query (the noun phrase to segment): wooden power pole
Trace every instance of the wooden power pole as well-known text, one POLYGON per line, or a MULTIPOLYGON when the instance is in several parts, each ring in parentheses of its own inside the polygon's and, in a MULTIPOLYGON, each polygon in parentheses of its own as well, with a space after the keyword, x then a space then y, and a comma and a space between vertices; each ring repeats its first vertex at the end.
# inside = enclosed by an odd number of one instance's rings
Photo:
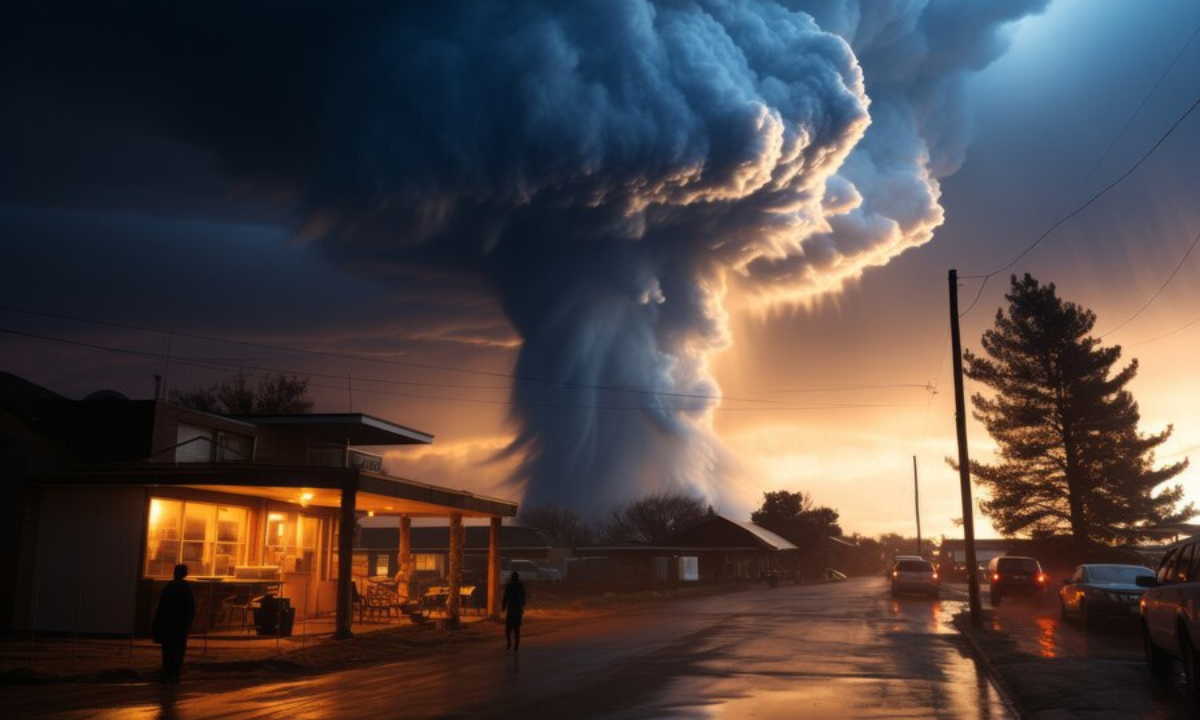
POLYGON ((922 542, 920 516, 919 497, 919 489, 917 467, 917 457, 913 456, 914 499, 916 520, 917 542, 917 555, 923 557, 922 548, 922 542))
POLYGON ((955 405, 959 468, 963 515, 964 540, 966 555, 970 616, 973 628, 979 629, 982 625, 980 593, 973 524, 973 502, 971 496, 969 458, 967 443, 961 343, 959 322, 957 282, 956 269, 950 269, 949 275, 950 316, 955 396, 955 405))

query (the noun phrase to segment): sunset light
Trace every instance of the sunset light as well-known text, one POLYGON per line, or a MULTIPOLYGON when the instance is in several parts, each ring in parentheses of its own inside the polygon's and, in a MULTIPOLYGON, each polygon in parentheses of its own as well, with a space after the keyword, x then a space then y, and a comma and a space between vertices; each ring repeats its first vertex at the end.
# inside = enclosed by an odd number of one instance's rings
POLYGON ((646 718, 865 718, 1170 717, 1200 692, 1200 475, 1200 89, 1200 7, 1195 0, 526 0, 97 3, 70 0, 6 7, 0 143, 0 667, 13 717, 646 718))

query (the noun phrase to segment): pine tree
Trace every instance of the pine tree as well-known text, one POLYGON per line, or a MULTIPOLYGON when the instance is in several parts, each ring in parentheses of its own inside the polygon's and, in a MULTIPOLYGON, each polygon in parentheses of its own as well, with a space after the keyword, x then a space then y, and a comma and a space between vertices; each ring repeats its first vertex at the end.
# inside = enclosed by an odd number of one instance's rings
POLYGON ((1138 432, 1139 409, 1126 386, 1137 375, 1136 359, 1114 374, 1113 367, 1122 355, 1120 346, 1104 347, 1090 334, 1095 322, 1094 312, 1058 298, 1054 284, 1041 285, 1027 273, 1021 281, 1012 276, 1008 311, 998 310, 994 328, 986 331, 981 341, 988 358, 964 352, 966 377, 992 388, 993 396, 973 395, 974 413, 999 446, 1000 463, 992 465, 971 461, 971 471, 977 482, 988 489, 992 498, 981 505, 1002 533, 1039 536, 1069 533, 1077 540, 1109 543, 1143 537, 1145 527, 1186 520, 1195 514, 1192 504, 1179 508, 1184 491, 1177 485, 1154 491, 1188 467, 1185 460, 1154 470, 1154 450, 1169 438, 1173 428, 1146 437, 1138 432))

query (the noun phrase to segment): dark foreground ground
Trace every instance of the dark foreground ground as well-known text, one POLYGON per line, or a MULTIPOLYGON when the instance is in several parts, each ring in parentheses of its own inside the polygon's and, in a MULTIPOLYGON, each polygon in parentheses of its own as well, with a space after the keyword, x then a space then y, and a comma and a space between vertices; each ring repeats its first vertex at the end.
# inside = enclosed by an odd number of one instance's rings
MULTIPOLYGON (((1076 619, 1062 619, 1055 596, 1051 595, 1042 603, 1026 600, 1008 601, 998 608, 990 608, 984 592, 982 629, 972 630, 966 610, 956 620, 959 628, 973 645, 997 683, 1026 720, 1055 720, 1081 717, 1090 720, 1171 720, 1200 717, 1197 707, 1184 693, 1181 670, 1177 665, 1175 679, 1167 684, 1153 679, 1147 671, 1141 649, 1139 629, 1134 618, 1093 624, 1086 631, 1076 619)), ((966 598, 964 586, 943 588, 944 595, 966 598)))
POLYGON ((960 602, 888 597, 881 578, 818 586, 790 586, 627 606, 585 618, 532 618, 520 656, 504 650, 500 627, 479 625, 455 635, 457 640, 393 662, 377 662, 332 672, 219 677, 193 670, 180 686, 162 688, 150 682, 106 683, 85 682, 5 688, 6 706, 16 717, 213 718, 519 718, 949 718, 965 720, 1005 720, 1013 717, 951 623, 960 602))
POLYGON ((944 587, 941 600, 918 597, 889 598, 883 579, 864 578, 836 584, 753 589, 734 593, 544 609, 530 618, 521 655, 504 651, 502 627, 484 621, 453 633, 410 627, 373 633, 342 643, 328 642, 258 659, 211 659, 189 665, 182 686, 160 688, 147 673, 86 673, 69 682, 23 685, 15 674, 0 689, 5 717, 168 719, 289 717, 293 718, 943 718, 993 720, 1022 717, 1030 720, 1142 718, 1164 720, 1197 716, 1177 685, 1155 683, 1142 666, 1135 628, 1117 625, 1086 633, 1076 624, 1059 620, 1056 607, 1016 603, 985 612, 984 628, 969 629, 964 588, 944 587))

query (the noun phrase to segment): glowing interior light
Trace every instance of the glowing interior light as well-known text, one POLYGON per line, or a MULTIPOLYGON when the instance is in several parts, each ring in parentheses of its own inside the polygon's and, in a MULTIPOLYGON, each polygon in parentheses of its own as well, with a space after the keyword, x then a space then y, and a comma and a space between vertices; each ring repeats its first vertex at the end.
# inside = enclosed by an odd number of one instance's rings
POLYGON ((150 506, 149 517, 149 523, 152 528, 157 525, 161 511, 161 501, 157 499, 152 499, 150 506))
POLYGON ((374 517, 375 513, 373 510, 368 510, 367 512, 367 516, 370 517, 374 517))

